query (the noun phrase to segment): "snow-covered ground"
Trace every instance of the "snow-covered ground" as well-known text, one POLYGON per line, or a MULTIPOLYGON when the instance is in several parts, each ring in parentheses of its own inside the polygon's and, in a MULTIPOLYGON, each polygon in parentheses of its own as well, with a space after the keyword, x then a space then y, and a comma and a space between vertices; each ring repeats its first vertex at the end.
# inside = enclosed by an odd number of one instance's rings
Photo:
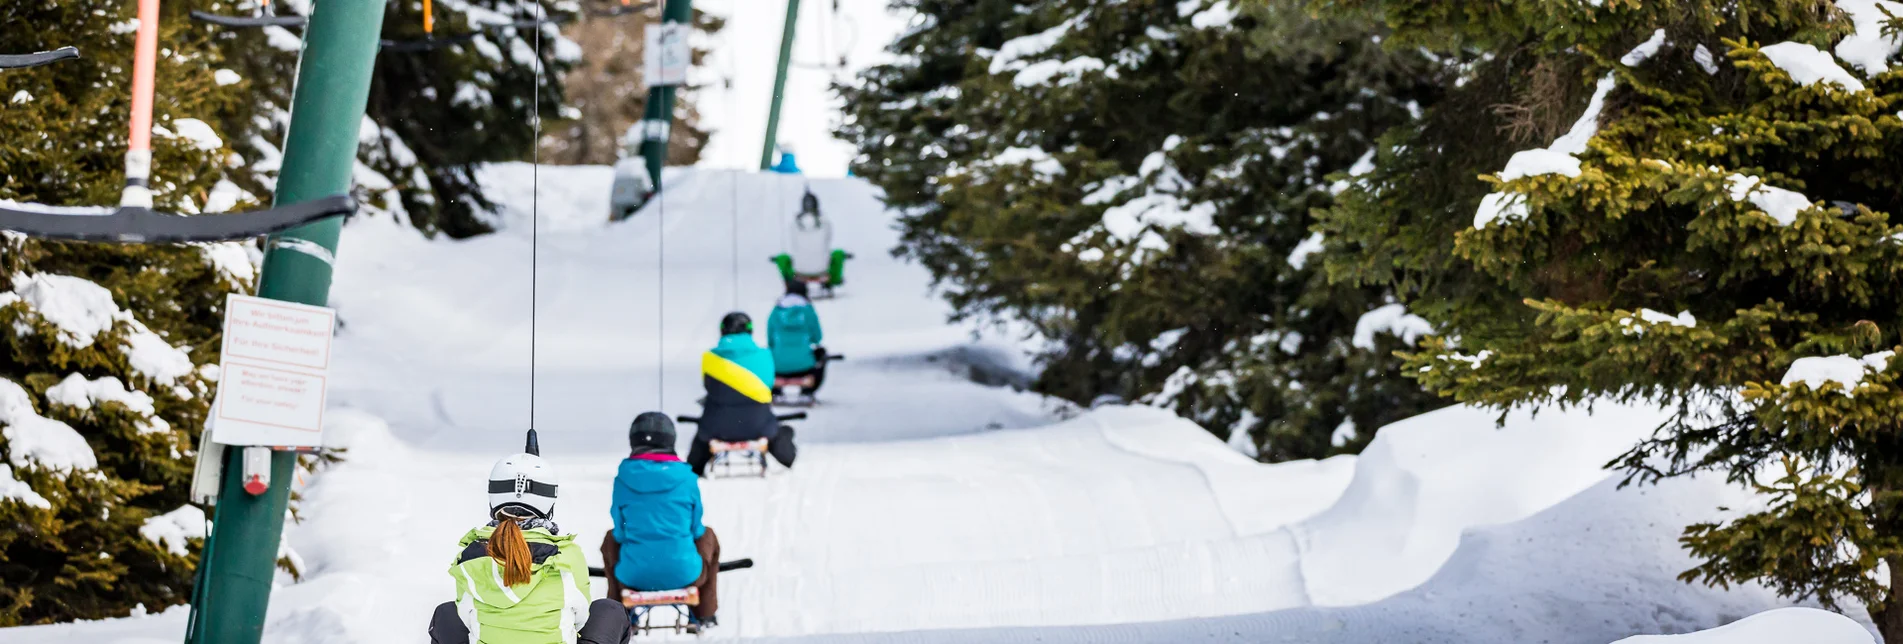
MULTIPOLYGON (((975 381, 1028 370, 1014 342, 947 323, 924 270, 889 257, 897 236, 873 189, 855 180, 813 180, 810 185, 836 224, 838 243, 856 253, 840 298, 819 303, 830 350, 850 356, 830 374, 821 405, 799 426, 800 462, 764 480, 717 480, 702 485, 727 558, 752 557, 759 565, 723 579, 720 638, 917 641, 1537 642, 1603 644, 1631 636, 1709 630, 1786 604, 1758 586, 1719 591, 1674 580, 1690 563, 1674 541, 1681 526, 1754 501, 1711 479, 1621 490, 1598 468, 1659 422, 1659 411, 1627 406, 1509 415, 1498 429, 1495 414, 1456 406, 1386 427, 1362 456, 1275 465, 1254 464, 1186 420, 1146 407, 1080 408, 975 381)), ((593 548, 606 528, 609 486, 633 415, 651 409, 690 414, 699 395, 698 357, 715 339, 718 318, 736 307, 762 318, 780 290, 771 264, 805 178, 703 169, 670 173, 664 199, 623 224, 606 225, 609 169, 489 167, 483 177, 513 209, 502 233, 460 242, 427 240, 390 221, 353 221, 343 237, 333 298, 344 324, 335 351, 327 441, 349 449, 346 463, 303 480, 303 522, 286 533, 306 565, 306 579, 275 591, 265 641, 308 643, 421 642, 429 610, 454 588, 445 571, 458 536, 484 518, 484 479, 493 460, 518 449, 530 418, 530 325, 535 341, 533 413, 544 451, 564 477, 556 519, 593 548), (527 195, 540 182, 540 241, 531 249, 527 195)), ((178 642, 185 610, 155 616, 0 631, 0 642, 178 642)), ((1871 641, 1860 621, 1784 610, 1679 642, 1704 644, 1810 627, 1824 644, 1871 641)))

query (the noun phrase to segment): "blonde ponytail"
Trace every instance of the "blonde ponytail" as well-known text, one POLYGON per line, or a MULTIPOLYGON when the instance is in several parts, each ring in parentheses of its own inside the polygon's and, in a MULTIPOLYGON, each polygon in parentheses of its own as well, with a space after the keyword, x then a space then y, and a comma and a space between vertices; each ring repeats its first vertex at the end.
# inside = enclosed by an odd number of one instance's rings
POLYGON ((501 569, 501 577, 504 584, 511 587, 528 583, 531 575, 532 556, 522 530, 516 518, 505 515, 499 517, 498 524, 488 541, 487 554, 495 560, 501 569))

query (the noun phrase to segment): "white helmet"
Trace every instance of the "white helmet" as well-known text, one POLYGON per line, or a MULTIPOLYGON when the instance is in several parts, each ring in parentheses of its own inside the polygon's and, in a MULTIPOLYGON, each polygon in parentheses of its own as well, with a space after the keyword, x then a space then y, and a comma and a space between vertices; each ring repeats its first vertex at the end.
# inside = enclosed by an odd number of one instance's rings
POLYGON ((519 518, 550 518, 556 501, 559 479, 552 467, 537 454, 519 453, 498 461, 492 469, 488 482, 489 502, 492 516, 500 515, 507 509, 509 515, 519 518))

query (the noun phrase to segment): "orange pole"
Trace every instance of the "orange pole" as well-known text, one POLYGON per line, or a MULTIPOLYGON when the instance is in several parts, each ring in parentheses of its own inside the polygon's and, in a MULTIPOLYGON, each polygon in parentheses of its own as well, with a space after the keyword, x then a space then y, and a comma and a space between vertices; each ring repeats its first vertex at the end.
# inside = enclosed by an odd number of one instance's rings
POLYGON ((151 133, 159 15, 159 0, 140 0, 138 10, 138 26, 135 45, 135 58, 133 68, 131 128, 129 149, 133 151, 149 151, 151 133))
POLYGON ((159 0, 139 0, 133 72, 129 139, 125 162, 125 187, 121 196, 121 207, 150 208, 153 204, 151 192, 148 186, 152 158, 151 143, 159 14, 159 0))
POLYGON ((423 0, 423 25, 425 30, 426 36, 433 35, 433 21, 432 4, 431 0, 423 0))

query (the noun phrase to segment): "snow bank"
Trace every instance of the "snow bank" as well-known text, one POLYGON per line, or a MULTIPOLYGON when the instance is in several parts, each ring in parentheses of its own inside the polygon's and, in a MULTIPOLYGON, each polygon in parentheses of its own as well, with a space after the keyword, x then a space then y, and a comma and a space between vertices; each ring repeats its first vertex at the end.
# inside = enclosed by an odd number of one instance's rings
POLYGON ((1294 528, 1303 547, 1303 573, 1315 605, 1344 606, 1379 600, 1416 586, 1430 578, 1454 552, 1465 529, 1517 521, 1551 507, 1607 478, 1603 465, 1625 451, 1670 416, 1657 408, 1601 403, 1593 409, 1545 410, 1536 415, 1523 409, 1508 413, 1505 427, 1496 426, 1497 412, 1461 405, 1431 412, 1383 427, 1358 459, 1353 480, 1336 505, 1294 528))
POLYGON ((138 530, 141 536, 154 543, 162 546, 174 554, 182 557, 189 554, 187 548, 189 539, 202 539, 206 536, 207 526, 206 516, 202 510, 193 505, 183 505, 173 511, 147 519, 138 530))
POLYGON ((1840 614, 1814 608, 1790 607, 1760 613, 1717 628, 1680 635, 1640 635, 1619 640, 1614 644, 1790 644, 1800 642, 1807 644, 1873 644, 1877 641, 1864 626, 1840 614))
POLYGON ((79 433, 66 423, 40 416, 34 409, 29 394, 12 380, 0 379, 0 423, 6 424, 0 433, 8 442, 9 462, 15 467, 37 467, 57 471, 89 470, 97 467, 96 457, 91 447, 79 433))

